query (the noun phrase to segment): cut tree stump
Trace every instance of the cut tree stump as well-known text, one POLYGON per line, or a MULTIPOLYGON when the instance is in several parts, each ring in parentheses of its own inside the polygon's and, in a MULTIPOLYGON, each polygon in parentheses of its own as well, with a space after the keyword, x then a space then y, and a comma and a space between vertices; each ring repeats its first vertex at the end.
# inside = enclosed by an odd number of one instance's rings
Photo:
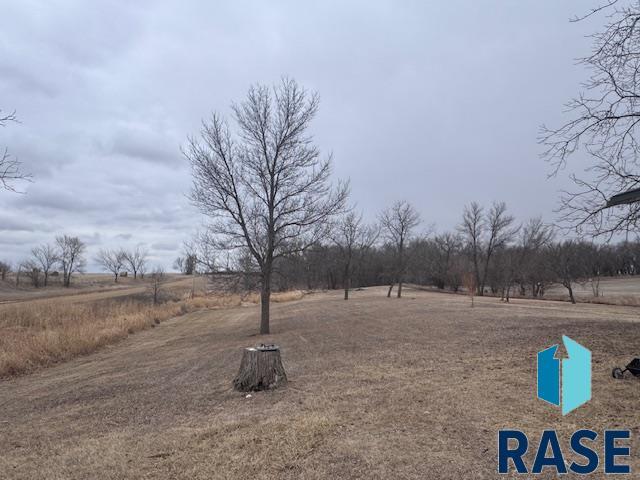
POLYGON ((253 348, 247 348, 244 350, 239 372, 233 382, 235 389, 242 392, 255 391, 270 389, 274 389, 287 383, 287 377, 281 359, 279 347, 275 345, 263 345, 253 348))

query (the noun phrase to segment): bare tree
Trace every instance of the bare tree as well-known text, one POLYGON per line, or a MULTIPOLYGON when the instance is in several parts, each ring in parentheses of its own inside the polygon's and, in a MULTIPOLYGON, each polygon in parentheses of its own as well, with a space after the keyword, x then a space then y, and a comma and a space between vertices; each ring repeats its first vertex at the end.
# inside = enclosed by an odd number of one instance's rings
MULTIPOLYGON (((14 157, 9 154, 8 148, 5 147, 3 151, 0 155, 0 188, 15 192, 14 182, 22 180, 30 181, 31 175, 22 171, 21 168, 21 163, 14 157)), ((0 127, 4 127, 10 122, 18 122, 15 113, 3 114, 0 109, 0 127)))
POLYGON ((556 278, 567 290, 572 304, 576 303, 573 290, 573 284, 588 275, 588 270, 585 264, 585 260, 580 242, 576 242, 572 240, 568 240, 563 242, 551 245, 549 248, 550 261, 549 266, 555 274, 556 278))
POLYGON ((269 310, 274 262, 279 258, 305 250, 326 236, 330 218, 343 210, 348 194, 348 185, 340 183, 334 190, 330 185, 331 157, 323 160, 308 131, 310 124, 318 109, 319 99, 318 94, 310 94, 293 80, 284 79, 272 89, 259 85, 251 87, 245 100, 239 104, 232 105, 237 131, 233 134, 228 124, 220 115, 214 113, 208 122, 204 122, 201 133, 202 143, 191 137, 184 152, 192 167, 193 178, 192 201, 213 220, 210 231, 215 237, 219 248, 232 249, 247 248, 261 270, 261 314, 260 333, 269 334, 269 310))
POLYGON ((138 275, 144 278, 148 256, 148 251, 138 246, 133 250, 126 250, 122 251, 124 261, 134 275, 134 279, 137 279, 138 275))
POLYGON ((477 289, 476 280, 476 276, 474 272, 467 272, 463 274, 462 282, 464 287, 467 294, 471 299, 471 307, 474 308, 474 297, 477 289))
POLYGON ((152 282, 150 286, 153 300, 153 304, 156 305, 160 302, 160 297, 161 293, 162 285, 165 280, 166 275, 162 267, 156 267, 153 271, 151 275, 152 282))
POLYGON ((7 261, 0 261, 0 279, 5 282, 7 274, 10 273, 12 268, 10 263, 7 261))
POLYGON ((196 232, 192 239, 184 242, 183 247, 185 262, 185 266, 192 270, 192 273, 199 271, 206 273, 211 273, 218 270, 218 258, 219 242, 216 237, 210 230, 196 232))
POLYGON ((344 270, 344 299, 348 300, 354 266, 369 250, 378 238, 379 233, 379 229, 374 226, 366 225, 363 221, 362 214, 357 214, 350 212, 339 220, 332 235, 332 240, 339 249, 343 264, 344 270))
POLYGON ((576 190, 563 192, 560 202, 561 221, 564 225, 583 233, 610 237, 617 232, 637 230, 640 213, 640 203, 606 208, 607 200, 613 195, 640 186, 640 146, 638 139, 640 120, 640 78, 638 74, 640 67, 640 4, 633 2, 621 7, 611 7, 617 2, 612 0, 591 11, 581 18, 591 16, 606 8, 612 10, 602 31, 593 35, 593 49, 590 55, 579 60, 591 73, 584 85, 586 89, 566 105, 573 117, 563 125, 555 128, 542 127, 540 141, 545 147, 544 156, 552 165, 554 175, 566 166, 568 158, 582 148, 587 154, 580 157, 591 161, 586 165, 581 165, 582 175, 570 174, 576 190))
POLYGON ((460 253, 462 242, 458 234, 447 232, 434 237, 433 242, 435 249, 435 255, 430 265, 432 275, 438 288, 442 289, 447 285, 455 291, 457 290, 462 282, 462 270, 459 264, 456 260, 456 256, 460 253))
POLYGON ((32 249, 33 263, 44 275, 43 284, 45 288, 48 284, 49 275, 52 269, 60 260, 57 248, 49 244, 43 244, 32 249))
MULTIPOLYGON (((473 265, 475 280, 474 285, 480 295, 483 293, 480 289, 482 284, 481 279, 481 269, 482 244, 485 230, 485 226, 483 218, 483 208, 477 202, 473 202, 464 208, 462 225, 460 225, 459 229, 467 244, 473 265)), ((469 284, 468 280, 466 283, 469 284)))
POLYGON ((66 288, 70 286, 73 273, 80 272, 84 270, 86 264, 86 260, 84 256, 86 249, 86 245, 77 237, 70 236, 66 235, 56 237, 56 243, 58 251, 59 263, 63 271, 63 283, 66 288))
POLYGON ((126 261, 126 253, 122 250, 101 249, 98 253, 95 259, 96 263, 102 266, 104 270, 111 272, 114 276, 116 284, 118 282, 118 278, 123 267, 126 261))
POLYGON ((24 274, 30 280, 33 287, 38 288, 41 286, 41 271, 37 263, 32 259, 25 259, 21 264, 21 270, 24 274))
POLYGON ((474 201, 469 206, 465 207, 462 223, 459 228, 466 241, 473 266, 476 279, 477 295, 483 296, 491 265, 491 261, 496 251, 500 249, 513 239, 519 229, 514 226, 514 218, 506 213, 506 204, 502 202, 494 202, 490 210, 484 216, 482 207, 474 201))
POLYGON ((518 245, 517 272, 514 279, 520 284, 520 291, 521 295, 526 295, 526 285, 530 283, 533 297, 537 297, 544 281, 549 277, 545 274, 547 270, 542 254, 545 248, 551 244, 554 236, 554 232, 552 228, 544 223, 541 217, 534 217, 527 222, 522 228, 518 245))
POLYGON ((491 259, 496 251, 506 246, 509 242, 513 240, 519 229, 513 225, 515 221, 514 217, 506 213, 507 208, 505 202, 495 202, 488 213, 486 220, 488 238, 484 255, 484 266, 481 287, 481 292, 484 292, 484 288, 486 284, 489 272, 491 259))
POLYGON ((394 248, 395 258, 395 265, 394 280, 392 280, 387 296, 390 298, 395 280, 398 284, 397 297, 401 299, 403 281, 407 266, 406 261, 406 248, 412 236, 414 228, 420 224, 420 217, 418 213, 411 204, 405 201, 397 201, 391 208, 386 210, 381 214, 380 219, 381 225, 385 231, 387 239, 394 248))
POLYGON ((175 259, 175 260, 173 264, 173 268, 177 270, 181 273, 185 273, 185 258, 181 256, 180 256, 175 259))

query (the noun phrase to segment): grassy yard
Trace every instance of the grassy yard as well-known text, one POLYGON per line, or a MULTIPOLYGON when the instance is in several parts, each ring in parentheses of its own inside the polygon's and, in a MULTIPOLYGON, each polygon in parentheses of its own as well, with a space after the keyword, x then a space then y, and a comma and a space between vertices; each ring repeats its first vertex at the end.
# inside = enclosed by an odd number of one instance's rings
MULTIPOLYGON (((273 307, 272 336, 257 337, 259 307, 247 306, 198 311, 165 322, 100 351, 33 374, 0 382, 0 469, 6 478, 210 478, 315 479, 338 478, 410 479, 496 478, 497 433, 500 428, 520 428, 535 442, 544 429, 553 428, 564 439, 577 428, 627 428, 632 430, 632 452, 638 448, 637 404, 640 382, 633 379, 614 381, 609 372, 639 353, 638 310, 631 307, 514 300, 508 306, 493 298, 477 298, 473 310, 467 297, 408 290, 404 299, 387 299, 383 287, 356 292, 347 303, 336 293, 310 295, 298 301, 278 304, 273 307), (559 342, 564 333, 593 351, 593 400, 566 416, 535 397, 536 351, 559 342), (239 365, 242 348, 266 340, 280 344, 290 383, 282 389, 245 396, 232 390, 231 381, 239 365)), ((637 455, 630 459, 635 472, 640 468, 637 455)))

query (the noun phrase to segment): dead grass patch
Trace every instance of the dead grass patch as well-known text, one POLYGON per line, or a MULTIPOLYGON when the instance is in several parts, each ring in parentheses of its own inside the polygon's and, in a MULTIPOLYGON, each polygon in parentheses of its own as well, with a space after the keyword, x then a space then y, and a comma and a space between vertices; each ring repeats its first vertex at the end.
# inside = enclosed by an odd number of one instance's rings
POLYGON ((312 412, 285 418, 266 418, 259 422, 252 420, 237 421, 215 426, 199 435, 191 448, 192 455, 216 453, 212 460, 212 465, 216 471, 224 471, 228 478, 277 478, 285 472, 291 474, 300 468, 303 461, 315 452, 336 427, 335 417, 312 412))
MULTIPOLYGON (((77 356, 87 354, 123 339, 129 335, 156 325, 165 320, 200 309, 235 307, 244 302, 255 303, 259 302, 259 295, 252 295, 248 298, 243 298, 238 295, 224 295, 189 298, 188 293, 181 299, 170 300, 159 305, 150 304, 149 299, 137 294, 124 299, 116 298, 91 302, 63 301, 59 298, 48 301, 24 302, 0 306, 0 378, 28 373, 40 367, 55 364, 77 356)), ((273 302, 280 302, 294 300, 302 297, 302 292, 284 292, 273 295, 273 302)))

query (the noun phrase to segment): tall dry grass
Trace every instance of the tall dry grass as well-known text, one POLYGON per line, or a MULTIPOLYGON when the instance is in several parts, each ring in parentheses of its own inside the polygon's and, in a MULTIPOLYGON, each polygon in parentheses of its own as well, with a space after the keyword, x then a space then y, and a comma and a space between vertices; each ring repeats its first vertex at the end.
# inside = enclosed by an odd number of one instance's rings
MULTIPOLYGON (((58 298, 47 301, 24 302, 0 306, 0 378, 27 373, 41 367, 61 362, 79 355, 87 354, 125 338, 130 334, 152 327, 165 320, 200 309, 231 307, 259 301, 259 296, 252 294, 248 296, 232 295, 209 296, 172 300, 153 306, 147 298, 136 297, 95 301, 91 303, 76 303, 58 298)), ((273 296, 274 302, 295 300, 303 296, 302 292, 284 292, 273 296)))

